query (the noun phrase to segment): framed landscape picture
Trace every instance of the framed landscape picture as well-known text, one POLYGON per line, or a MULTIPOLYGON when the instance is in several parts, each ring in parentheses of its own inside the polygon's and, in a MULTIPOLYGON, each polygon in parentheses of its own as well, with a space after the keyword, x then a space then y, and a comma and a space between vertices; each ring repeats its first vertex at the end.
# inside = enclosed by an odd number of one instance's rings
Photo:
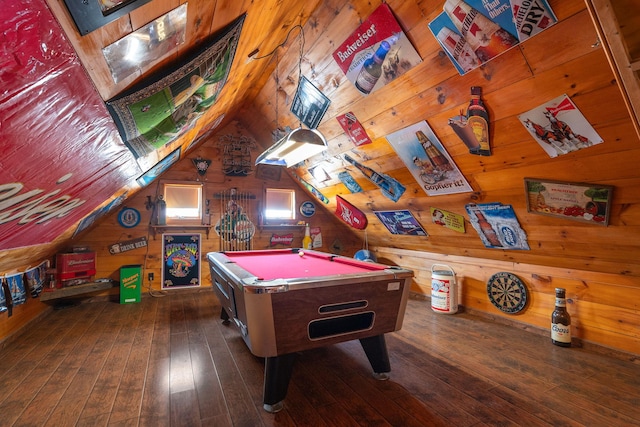
POLYGON ((613 186, 583 183, 574 183, 528 178, 524 178, 525 190, 527 197, 527 212, 575 220, 595 224, 607 226, 609 222, 613 186))

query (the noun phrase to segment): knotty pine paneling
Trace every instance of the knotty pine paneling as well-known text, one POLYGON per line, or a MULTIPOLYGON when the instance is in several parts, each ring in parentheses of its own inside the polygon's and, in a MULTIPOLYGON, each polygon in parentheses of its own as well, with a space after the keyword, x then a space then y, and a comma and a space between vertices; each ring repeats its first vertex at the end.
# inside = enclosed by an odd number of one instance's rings
MULTIPOLYGON (((335 116, 353 110, 374 143, 352 149, 354 159, 402 182, 407 190, 397 203, 389 200, 351 165, 335 159, 323 163, 334 177, 321 190, 331 201, 326 209, 335 209, 335 196, 340 195, 368 214, 368 241, 375 246, 379 257, 391 252, 399 265, 416 270, 415 292, 430 295, 430 273, 423 257, 438 259, 463 258, 455 266, 465 269, 465 284, 461 301, 473 309, 493 314, 498 311, 487 301, 486 281, 496 270, 519 272, 525 265, 527 277, 547 278, 531 288, 531 304, 523 314, 509 318, 521 323, 547 328, 554 286, 566 286, 574 295, 579 337, 630 351, 638 344, 637 332, 628 344, 625 339, 638 325, 637 304, 622 306, 618 321, 631 325, 624 333, 616 329, 615 300, 598 301, 597 296, 605 288, 610 295, 620 294, 634 302, 640 282, 637 194, 637 167, 640 145, 612 73, 583 0, 549 1, 560 23, 463 77, 457 74, 428 30, 427 24, 442 10, 442 1, 390 2, 390 6, 424 61, 390 84, 363 98, 327 56, 355 28, 354 15, 363 16, 372 9, 367 1, 354 1, 334 15, 319 12, 314 15, 314 34, 324 25, 328 30, 318 35, 318 42, 306 42, 311 51, 305 53, 303 70, 333 101, 319 128, 328 138, 331 147, 348 147, 335 116), (387 143, 385 135, 426 119, 473 188, 473 193, 428 197, 387 143), (527 213, 523 180, 527 177, 606 184, 615 186, 610 226, 603 227, 527 213), (588 149, 551 159, 531 137, 517 118, 520 114, 566 92, 606 142, 588 149), (430 207, 435 207, 467 216, 463 205, 498 201, 512 205, 532 247, 528 252, 486 249, 467 219, 465 234, 431 224, 430 207), (472 156, 448 125, 448 119, 468 107, 470 86, 480 85, 491 117, 492 157, 472 156), (429 237, 391 235, 375 216, 374 210, 410 209, 429 233, 429 237), (353 195, 335 178, 340 171, 348 170, 364 190, 353 195), (598 275, 597 291, 589 292, 593 275, 598 275), (414 4, 421 10, 421 19, 417 19, 414 4)), ((274 110, 279 109, 279 123, 295 123, 287 113, 297 78, 296 55, 289 51, 277 79, 270 79, 253 102, 243 105, 242 123, 255 135, 264 134, 265 123, 274 123, 274 110), (276 88, 285 92, 274 106, 276 88)), ((295 171, 314 184, 307 170, 312 163, 295 171)))
POLYGON ((637 354, 640 342, 637 326, 640 321, 638 306, 640 299, 640 284, 633 280, 627 280, 621 284, 617 274, 606 274, 536 265, 502 261, 494 261, 470 257, 463 257, 383 247, 372 248, 378 259, 384 259, 407 268, 412 268, 420 271, 414 279, 412 290, 419 293, 430 293, 430 269, 433 264, 443 264, 451 266, 455 272, 460 304, 466 308, 483 312, 506 321, 521 322, 521 317, 526 317, 526 323, 537 326, 543 334, 548 330, 555 301, 554 287, 565 287, 567 291, 567 308, 572 318, 573 335, 587 341, 596 342, 631 353, 637 354), (517 275, 529 289, 529 299, 523 314, 511 315, 503 313, 493 306, 486 297, 486 282, 494 274, 501 271, 508 271, 517 275), (628 300, 622 303, 618 300, 622 294, 628 300))

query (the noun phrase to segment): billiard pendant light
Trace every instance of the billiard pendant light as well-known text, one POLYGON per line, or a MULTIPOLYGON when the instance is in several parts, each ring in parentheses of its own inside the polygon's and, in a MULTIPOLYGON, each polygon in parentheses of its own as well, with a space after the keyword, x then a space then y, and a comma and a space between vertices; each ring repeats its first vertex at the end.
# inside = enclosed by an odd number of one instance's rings
POLYGON ((327 149, 327 142, 323 135, 316 129, 305 129, 301 127, 292 131, 260 155, 256 160, 256 165, 260 163, 290 167, 295 165, 327 149))
MULTIPOLYGON (((300 127, 291 131, 256 158, 255 164, 266 164, 290 167, 326 150, 328 146, 325 138, 319 130, 315 129, 307 129, 300 127)), ((290 30, 284 42, 275 48, 283 46, 286 42, 293 28, 300 27, 300 52, 298 64, 299 77, 298 82, 299 87, 301 72, 301 64, 303 55, 304 37, 301 25, 297 25, 290 30)), ((277 96, 278 74, 278 61, 276 56, 276 95, 275 100, 276 122, 276 127, 278 127, 278 103, 277 96)), ((272 55, 275 51, 266 56, 272 55)))

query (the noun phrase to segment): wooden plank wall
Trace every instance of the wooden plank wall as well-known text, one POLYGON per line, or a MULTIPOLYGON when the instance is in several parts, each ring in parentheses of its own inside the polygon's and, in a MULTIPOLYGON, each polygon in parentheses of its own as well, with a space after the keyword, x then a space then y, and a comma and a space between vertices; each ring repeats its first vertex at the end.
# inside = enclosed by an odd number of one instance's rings
MULTIPOLYGON (((333 209, 338 194, 365 212, 369 218, 368 237, 380 257, 417 271, 415 291, 429 296, 431 263, 448 262, 463 275, 462 303, 487 314, 527 325, 548 328, 555 286, 567 286, 577 337, 638 354, 640 346, 640 308, 637 301, 640 290, 640 194, 637 190, 640 180, 636 165, 640 157, 640 143, 607 59, 583 0, 549 0, 559 23, 475 71, 459 77, 426 25, 442 11, 443 1, 387 1, 424 62, 377 92, 365 97, 356 92, 329 55, 354 29, 357 22, 368 16, 379 4, 364 1, 324 2, 305 27, 306 48, 302 65, 303 73, 333 101, 319 128, 327 136, 331 147, 349 144, 335 117, 352 110, 374 142, 352 150, 363 163, 402 182, 408 188, 397 204, 389 200, 355 170, 350 171, 365 191, 351 195, 337 179, 338 172, 350 169, 340 160, 321 163, 335 179, 321 184, 320 189, 331 201, 327 209, 333 209), (427 197, 385 139, 385 135, 426 119, 473 188, 473 193, 427 197), (613 185, 614 193, 610 226, 604 227, 527 213, 524 177, 613 185), (605 142, 589 149, 552 159, 533 141, 516 116, 562 94, 568 94, 605 142), (465 203, 499 202, 512 205, 528 237, 530 251, 486 250, 467 219, 465 235, 431 223, 430 206, 464 215, 466 219, 465 203), (470 86, 480 85, 491 115, 493 155, 488 157, 471 156, 446 122, 468 106, 470 86), (531 293, 529 306, 518 316, 505 316, 489 303, 486 292, 486 280, 496 271, 509 271, 522 277, 531 293), (410 209, 428 231, 429 237, 391 235, 372 211, 410 209)), ((272 77, 251 104, 246 104, 241 121, 257 137, 274 126, 274 100, 280 101, 279 110, 286 112, 297 83, 296 55, 291 54, 280 61, 278 78, 272 77)), ((298 168, 297 173, 313 182, 308 166, 298 168)), ((280 115, 280 125, 294 123, 296 119, 280 115)))

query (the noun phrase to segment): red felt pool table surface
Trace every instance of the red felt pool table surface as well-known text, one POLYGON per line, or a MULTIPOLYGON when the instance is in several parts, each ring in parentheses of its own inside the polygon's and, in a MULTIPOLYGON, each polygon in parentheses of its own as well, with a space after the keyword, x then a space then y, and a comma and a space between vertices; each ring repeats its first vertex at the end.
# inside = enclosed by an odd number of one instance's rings
POLYGON ((236 263, 246 271, 262 280, 286 279, 324 276, 346 274, 353 274, 383 270, 384 266, 336 256, 331 254, 314 252, 303 252, 301 257, 297 250, 287 249, 273 249, 271 250, 261 250, 229 252, 224 253, 230 260, 236 263))

